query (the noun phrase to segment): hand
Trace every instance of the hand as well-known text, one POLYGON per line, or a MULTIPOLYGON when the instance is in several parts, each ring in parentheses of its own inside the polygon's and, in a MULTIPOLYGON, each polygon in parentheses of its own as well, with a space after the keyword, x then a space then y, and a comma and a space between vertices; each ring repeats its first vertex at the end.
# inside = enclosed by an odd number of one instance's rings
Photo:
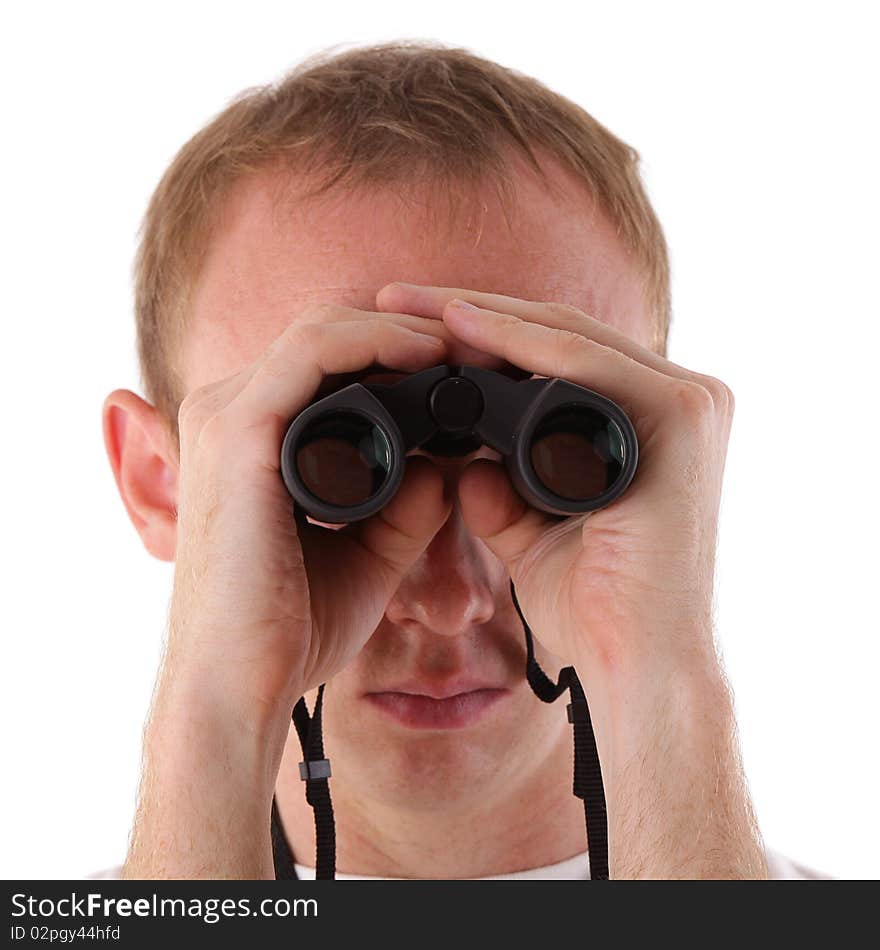
POLYGON ((280 474, 280 447, 289 420, 311 401, 326 377, 366 370, 375 365, 410 373, 444 361, 445 343, 410 328, 419 321, 337 307, 319 307, 301 315, 256 362, 232 376, 188 394, 179 412, 180 460, 176 561, 167 646, 144 739, 144 772, 130 850, 122 876, 136 878, 273 877, 268 814, 294 702, 306 691, 330 678, 353 658, 375 630, 403 576, 445 522, 450 510, 440 472, 425 459, 410 459, 404 481, 391 503, 375 516, 334 533, 297 516, 280 474))
POLYGON ((618 331, 573 308, 463 290, 390 285, 379 294, 378 305, 442 319, 446 328, 463 342, 540 376, 564 378, 617 401, 634 423, 640 446, 639 468, 626 493, 605 509, 561 520, 528 506, 513 489, 502 464, 484 459, 475 460, 459 480, 459 498, 465 523, 506 565, 531 628, 547 648, 570 661, 586 657, 589 666, 607 673, 623 664, 631 668, 649 664, 655 673, 661 647, 650 631, 670 631, 662 650, 662 662, 677 668, 715 655, 710 636, 695 644, 690 636, 696 626, 711 630, 712 589, 717 525, 723 472, 734 407, 732 392, 719 380, 684 369, 637 344, 618 331), (469 310, 455 304, 456 295, 479 309, 469 310))
POLYGON ((733 396, 725 383, 670 362, 575 308, 459 289, 390 284, 378 292, 377 307, 434 318, 463 343, 540 376, 563 378, 611 398, 629 415, 640 445, 639 468, 627 491, 605 509, 561 520, 529 507, 514 490, 501 463, 475 459, 458 479, 458 496, 465 525, 506 565, 524 614, 537 638, 552 652, 576 666, 589 700, 604 774, 609 813, 612 876, 764 876, 767 870, 739 762, 730 696, 714 646, 712 618, 714 562, 722 479, 734 408, 733 396))
POLYGON ((297 696, 329 679, 356 655, 379 624, 385 609, 402 578, 449 515, 440 472, 424 459, 409 459, 405 480, 392 502, 373 517, 332 532, 296 517, 279 472, 280 445, 289 420, 311 401, 326 376, 366 370, 374 364, 411 373, 443 361, 445 343, 389 319, 344 307, 318 308, 295 321, 256 362, 231 377, 195 391, 184 400, 179 415, 181 447, 178 540, 168 654, 176 672, 212 682, 212 689, 243 714, 289 712, 297 696))

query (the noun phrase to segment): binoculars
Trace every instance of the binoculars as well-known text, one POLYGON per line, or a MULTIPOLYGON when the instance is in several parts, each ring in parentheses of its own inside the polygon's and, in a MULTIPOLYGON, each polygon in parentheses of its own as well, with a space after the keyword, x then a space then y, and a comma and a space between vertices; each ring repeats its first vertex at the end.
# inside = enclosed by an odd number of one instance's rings
POLYGON ((638 444, 633 424, 617 404, 598 393, 559 378, 514 379, 497 372, 469 365, 440 365, 409 375, 392 384, 354 383, 309 405, 292 420, 283 439, 280 462, 283 480, 294 501, 314 520, 334 524, 355 522, 375 514, 394 496, 404 478, 406 454, 416 448, 437 456, 465 456, 485 445, 501 454, 513 487, 528 504, 550 514, 566 516, 603 508, 622 494, 635 476, 638 460, 638 444))

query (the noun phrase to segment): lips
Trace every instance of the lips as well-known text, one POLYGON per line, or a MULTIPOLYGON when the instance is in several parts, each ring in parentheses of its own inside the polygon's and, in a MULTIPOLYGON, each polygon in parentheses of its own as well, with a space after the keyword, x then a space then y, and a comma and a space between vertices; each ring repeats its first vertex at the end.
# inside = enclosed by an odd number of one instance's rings
POLYGON ((377 710, 408 728, 438 730, 464 728, 477 722, 485 716, 511 692, 505 688, 480 686, 467 688, 454 684, 433 687, 415 684, 411 686, 401 686, 393 690, 367 693, 365 697, 377 710))

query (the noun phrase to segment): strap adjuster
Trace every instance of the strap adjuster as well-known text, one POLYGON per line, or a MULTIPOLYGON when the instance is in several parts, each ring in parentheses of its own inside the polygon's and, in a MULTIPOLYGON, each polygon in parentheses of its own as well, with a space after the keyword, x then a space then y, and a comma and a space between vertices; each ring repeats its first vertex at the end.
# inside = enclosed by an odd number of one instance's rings
POLYGON ((329 759, 324 758, 322 759, 305 761, 299 762, 299 770, 301 779, 306 782, 317 779, 325 779, 331 777, 331 771, 329 759))
POLYGON ((590 722, 588 706, 586 702, 576 701, 568 704, 566 708, 568 721, 569 723, 582 722, 590 722))

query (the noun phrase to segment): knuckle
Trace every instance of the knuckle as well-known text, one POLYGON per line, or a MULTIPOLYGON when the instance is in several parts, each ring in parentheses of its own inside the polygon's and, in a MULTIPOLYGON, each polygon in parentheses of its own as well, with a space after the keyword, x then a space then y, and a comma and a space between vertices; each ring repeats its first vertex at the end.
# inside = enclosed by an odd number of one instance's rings
POLYGON ((726 384, 720 380, 713 380, 715 388, 714 393, 716 404, 722 411, 726 415, 729 417, 733 415, 735 410, 735 398, 732 389, 726 384))
POLYGON ((583 353, 586 349, 589 341, 581 334, 565 329, 555 328, 553 331, 555 345, 561 353, 570 354, 578 354, 583 353))
POLYGON ((189 433, 198 429, 205 410, 205 405, 208 401, 209 394, 213 391, 214 386, 206 386, 191 391, 184 397, 179 406, 177 414, 178 428, 181 433, 189 433))
POLYGON ((375 326, 370 326, 370 333, 375 335, 378 340, 390 342, 405 337, 411 336, 411 331, 401 325, 387 321, 376 321, 375 326))
POLYGON ((725 390, 727 398, 727 408, 728 416, 731 417, 734 415, 736 406, 736 400, 733 391, 730 387, 725 385, 725 390))
POLYGON ((415 338, 414 331, 408 328, 392 322, 382 321, 370 327, 368 332, 371 338, 370 346, 386 347, 395 351, 402 346, 408 346, 415 338))
POLYGON ((508 314, 500 314, 497 319, 499 329, 505 331, 509 330, 516 332, 518 328, 522 327, 525 323, 521 318, 508 314))
POLYGON ((716 410, 723 415, 732 415, 735 407, 735 399, 732 390, 721 380, 712 376, 700 375, 697 379, 698 384, 708 391, 716 410))
POLYGON ((590 341, 580 334, 564 329, 555 328, 553 332, 556 370, 558 375, 563 376, 575 361, 582 360, 589 347, 590 341))
POLYGON ((226 441, 227 437, 224 431, 224 412, 209 400, 203 400, 188 407, 182 403, 178 418, 181 443, 181 450, 187 457, 196 452, 200 455, 206 451, 216 454, 221 444, 226 441))
POLYGON ((256 417, 233 404, 209 415, 198 434, 196 444, 201 454, 214 463, 219 461, 227 472, 234 468, 240 471, 244 468, 250 469, 259 464, 277 464, 284 424, 288 421, 272 412, 256 417), (265 457, 268 452, 269 462, 265 457))
POLYGON ((277 376, 288 368, 292 354, 298 359, 313 357, 320 344, 323 334, 323 326, 319 324, 304 324, 296 323, 288 326, 282 335, 267 351, 258 370, 258 375, 277 376))
POLYGON ((198 433, 197 440, 197 444, 200 449, 207 450, 216 450, 225 442, 227 438, 225 421, 222 413, 214 413, 204 421, 198 433))
POLYGON ((297 322, 292 326, 318 324, 331 322, 334 318, 338 316, 341 308, 337 305, 328 303, 311 303, 298 315, 297 322))
POLYGON ((292 324, 285 330, 281 340, 282 347, 286 347, 292 345, 300 346, 307 345, 312 345, 320 338, 322 329, 320 325, 315 323, 303 323, 297 322, 292 324))
POLYGON ((574 321, 579 320, 585 317, 585 313, 578 308, 570 304, 555 302, 548 302, 543 305, 550 313, 567 321, 574 321))
POLYGON ((195 403, 194 397, 195 393, 191 392, 184 397, 179 406, 177 416, 178 426, 181 431, 188 430, 193 420, 195 403))
POLYGON ((710 391, 701 384, 686 380, 678 380, 672 387, 672 397, 680 413, 692 422, 697 422, 714 413, 715 405, 710 391))

